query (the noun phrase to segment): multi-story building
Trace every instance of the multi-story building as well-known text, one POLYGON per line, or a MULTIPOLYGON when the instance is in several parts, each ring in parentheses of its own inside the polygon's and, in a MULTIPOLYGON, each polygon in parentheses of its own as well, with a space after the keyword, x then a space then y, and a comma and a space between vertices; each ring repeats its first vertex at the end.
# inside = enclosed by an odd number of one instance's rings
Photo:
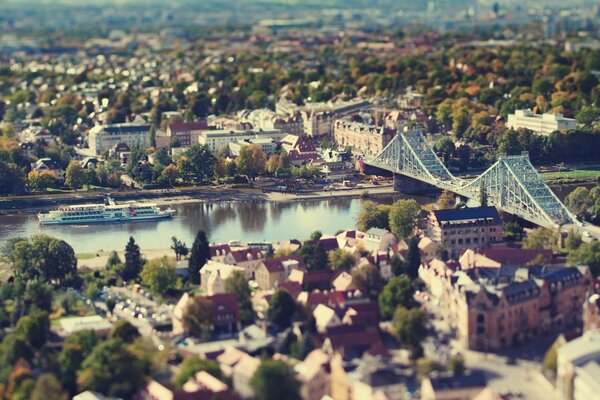
POLYGON ((437 259, 420 267, 419 275, 445 308, 445 314, 455 327, 458 339, 465 348, 486 351, 495 350, 523 343, 533 338, 577 328, 581 322, 581 309, 592 281, 592 275, 587 267, 574 267, 552 266, 517 268, 512 267, 492 268, 476 268, 463 271, 454 271, 446 264, 437 259))
POLYGON ((378 155, 394 136, 394 131, 383 127, 378 127, 362 123, 350 121, 349 119, 338 119, 333 124, 333 137, 335 142, 341 147, 348 147, 352 148, 353 152, 365 155, 378 155))
POLYGON ((540 135, 548 135, 555 131, 563 131, 576 128, 577 124, 576 119, 566 118, 560 113, 545 113, 541 115, 533 113, 530 109, 525 110, 516 110, 514 114, 509 114, 508 117, 507 127, 516 130, 520 128, 524 128, 540 135))
POLYGON ((260 147, 266 154, 270 154, 276 151, 277 147, 277 144, 274 139, 270 138, 258 138, 256 139, 248 139, 235 142, 229 144, 229 154, 235 157, 239 156, 241 149, 246 146, 252 145, 256 145, 260 147))
POLYGON ((205 145, 213 152, 223 146, 229 146, 230 143, 247 140, 270 139, 275 141, 279 141, 286 135, 279 130, 272 130, 268 131, 258 130, 203 130, 198 136, 198 144, 205 145))
POLYGON ((157 131, 156 140, 156 144, 157 148, 168 148, 173 142, 179 142, 179 147, 188 147, 198 142, 197 138, 201 132, 208 129, 208 125, 206 119, 194 122, 190 122, 172 123, 168 125, 166 131, 160 135, 157 131))
POLYGON ((297 113, 290 115, 280 115, 268 109, 256 109, 258 110, 246 111, 240 116, 242 120, 251 124, 253 129, 260 129, 268 131, 276 129, 281 130, 283 133, 295 135, 302 135, 304 131, 304 125, 299 113, 297 113))
POLYGON ((149 146, 150 142, 149 133, 151 126, 147 124, 127 123, 122 124, 104 125, 99 125, 92 128, 89 132, 88 139, 90 151, 95 155, 99 155, 120 143, 124 143, 131 147, 140 147, 145 148, 149 146))
POLYGON ((483 207, 441 210, 435 210, 431 212, 427 221, 427 226, 428 236, 431 240, 440 244, 442 251, 447 251, 449 258, 459 258, 462 252, 468 249, 475 249, 484 248, 494 244, 501 242, 503 237, 502 222, 495 207, 483 207))
POLYGON ((557 390, 563 399, 568 400, 585 400, 598 398, 600 391, 600 331, 594 330, 585 333, 580 337, 573 340, 565 344, 557 349, 557 379, 556 384, 557 390))

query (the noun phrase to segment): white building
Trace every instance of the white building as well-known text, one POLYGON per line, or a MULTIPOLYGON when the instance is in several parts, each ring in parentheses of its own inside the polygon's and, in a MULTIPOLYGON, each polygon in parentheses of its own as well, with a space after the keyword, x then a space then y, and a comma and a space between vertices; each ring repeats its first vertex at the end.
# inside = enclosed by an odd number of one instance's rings
POLYGON ((580 337, 573 340, 558 348, 557 353, 557 388, 563 399, 574 400, 584 400, 596 398, 600 392, 600 331, 595 330, 586 332, 580 337))
POLYGON ((265 154, 269 154, 274 153, 277 147, 277 143, 271 138, 259 138, 257 139, 249 139, 241 141, 235 142, 229 144, 229 151, 230 155, 235 157, 239 156, 242 147, 252 145, 257 145, 261 147, 265 154))
POLYGON ((548 135, 555 131, 561 131, 576 128, 577 124, 576 119, 566 118, 561 113, 546 113, 541 115, 533 113, 530 109, 525 110, 516 110, 514 114, 508 114, 508 120, 507 127, 516 130, 520 128, 528 129, 535 133, 542 135, 548 135))
POLYGON ((259 130, 250 130, 246 131, 242 130, 206 130, 201 132, 198 137, 198 144, 205 145, 213 152, 214 152, 222 146, 227 146, 231 143, 247 140, 270 139, 277 141, 279 141, 286 135, 279 130, 271 130, 267 131, 259 130))
POLYGON ((135 147, 147 148, 150 143, 149 133, 151 126, 147 124, 127 123, 122 124, 104 125, 96 126, 90 129, 88 139, 90 149, 93 154, 98 155, 120 143, 126 143, 130 148, 135 147))

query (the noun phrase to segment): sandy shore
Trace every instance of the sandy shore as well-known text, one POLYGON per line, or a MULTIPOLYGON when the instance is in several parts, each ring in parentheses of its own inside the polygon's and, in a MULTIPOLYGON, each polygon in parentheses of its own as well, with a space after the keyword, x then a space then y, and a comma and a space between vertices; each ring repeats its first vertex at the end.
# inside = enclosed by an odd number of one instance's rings
MULTIPOLYGON (((82 268, 85 267, 93 269, 104 269, 111 251, 100 250, 95 253, 78 253, 77 256, 83 258, 78 258, 78 268, 82 268)), ((174 253, 170 248, 157 248, 151 249, 141 249, 142 257, 147 260, 158 258, 165 256, 172 258, 176 257, 174 253)), ((124 250, 117 251, 121 261, 124 261, 124 250)))

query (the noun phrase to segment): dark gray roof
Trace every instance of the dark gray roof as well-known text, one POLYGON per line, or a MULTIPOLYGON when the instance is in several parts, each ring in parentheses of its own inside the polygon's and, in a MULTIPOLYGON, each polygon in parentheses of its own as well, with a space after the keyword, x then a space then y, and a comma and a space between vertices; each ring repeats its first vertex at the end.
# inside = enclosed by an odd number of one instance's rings
POLYGON ((473 371, 460 376, 448 375, 434 375, 429 378, 432 385, 435 391, 440 391, 452 389, 463 388, 485 387, 487 383, 484 373, 479 371, 473 371))
POLYGON ((439 222, 455 222, 473 220, 479 220, 492 219, 494 223, 498 224, 501 223, 499 215, 495 207, 487 206, 489 207, 463 208, 459 209, 437 210, 432 211, 439 222))

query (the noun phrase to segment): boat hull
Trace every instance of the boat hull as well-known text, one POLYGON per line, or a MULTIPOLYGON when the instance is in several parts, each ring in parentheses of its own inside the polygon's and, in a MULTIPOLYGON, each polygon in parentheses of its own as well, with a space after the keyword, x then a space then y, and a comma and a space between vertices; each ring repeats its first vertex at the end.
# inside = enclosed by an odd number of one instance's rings
POLYGON ((116 223, 139 222, 171 218, 172 214, 168 213, 161 215, 131 216, 132 217, 111 218, 92 220, 87 219, 75 220, 68 220, 68 221, 57 219, 48 220, 40 219, 40 225, 79 225, 83 224, 87 225, 89 224, 112 223, 116 223))

